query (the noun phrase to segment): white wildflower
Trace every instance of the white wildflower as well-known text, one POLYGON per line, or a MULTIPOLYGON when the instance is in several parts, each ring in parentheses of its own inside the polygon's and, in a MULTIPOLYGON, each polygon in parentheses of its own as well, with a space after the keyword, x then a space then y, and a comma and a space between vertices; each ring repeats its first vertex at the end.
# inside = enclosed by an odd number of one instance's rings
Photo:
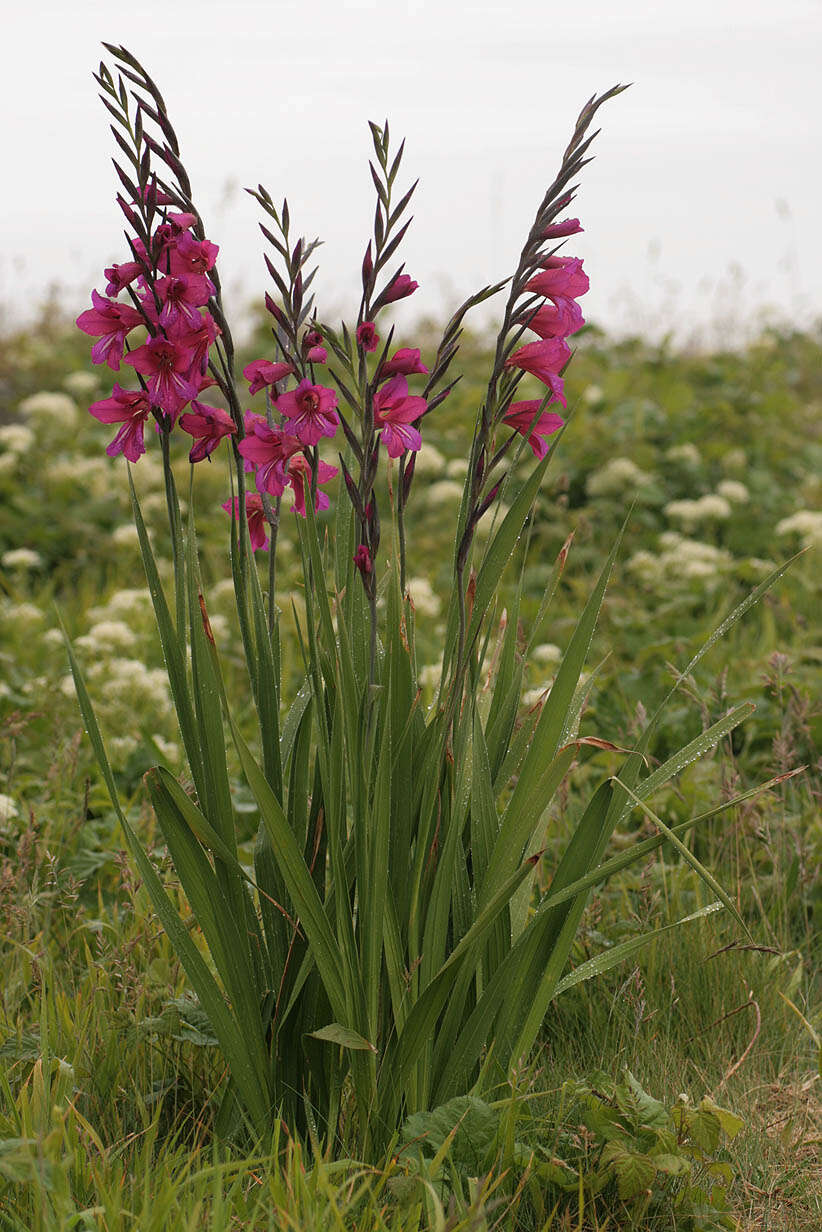
POLYGON ((114 485, 110 462, 104 457, 72 457, 56 459, 48 468, 48 478, 52 484, 68 484, 81 486, 85 496, 108 497, 116 490, 114 485))
POLYGON ((413 577, 407 581, 407 589, 416 612, 429 617, 435 617, 439 614, 441 605, 440 600, 433 590, 429 581, 422 577, 413 577))
POLYGON ((76 639, 76 643, 82 649, 95 653, 107 655, 117 652, 133 649, 135 640, 134 632, 125 622, 118 620, 105 620, 92 625, 88 633, 76 639))
POLYGON ((124 764, 132 754, 136 751, 138 742, 135 736, 112 736, 107 742, 107 750, 111 760, 118 764, 124 764))
POLYGON ((10 796, 0 793, 0 824, 19 816, 19 811, 15 800, 10 796))
POLYGON ((0 426, 0 445, 6 450, 13 454, 22 454, 26 452, 34 445, 35 435, 29 428, 21 424, 12 423, 0 426))
POLYGON ((64 638, 60 629, 54 628, 50 628, 42 634, 42 642, 52 648, 61 647, 64 645, 64 638))
POLYGON ((0 455, 0 476, 10 474, 14 474, 19 468, 21 455, 15 452, 5 452, 0 455))
POLYGON ((611 458, 600 470, 589 475, 586 484, 586 490, 589 497, 617 496, 649 482, 652 477, 637 466, 631 459, 624 457, 611 458))
POLYGON ((229 623, 225 616, 219 613, 209 614, 209 621, 215 640, 224 643, 228 642, 231 631, 229 623))
POLYGON ((39 422, 70 428, 75 427, 77 422, 77 408, 74 400, 65 393, 57 392, 41 392, 30 396, 19 403, 19 411, 24 415, 29 416, 39 422))
POLYGON ((99 383, 97 377, 92 373, 85 371, 76 371, 67 375, 63 381, 63 388, 69 393, 82 400, 97 391, 99 383))
POLYGON ((103 605, 93 607, 88 610, 88 617, 93 621, 118 620, 128 617, 141 616, 149 612, 151 605, 150 595, 147 590, 142 588, 124 588, 113 593, 103 605))
POLYGON ((421 687, 428 688, 437 689, 441 680, 442 670, 442 662, 422 666, 418 674, 418 682, 421 687))
POLYGON ((522 700, 522 704, 525 708, 529 709, 546 699, 553 685, 553 679, 543 684, 526 691, 523 695, 522 700))
POLYGON ((44 614, 35 604, 27 602, 21 602, 16 604, 10 603, 2 607, 2 615, 8 626, 14 625, 20 628, 34 624, 39 624, 45 619, 44 614))
POLYGON ((424 442, 416 454, 415 471, 415 476, 428 476, 441 474, 445 466, 445 456, 434 446, 424 442))
POLYGON ((131 523, 127 523, 115 528, 111 535, 111 542, 118 546, 138 546, 139 540, 137 529, 135 525, 131 523))
POLYGON ((453 503, 458 504, 462 498, 463 488, 461 484, 451 479, 444 479, 427 486, 424 495, 427 503, 433 506, 453 503))
POLYGON ((464 480, 468 473, 469 465, 467 459, 454 459, 447 464, 446 469, 446 474, 448 478, 459 480, 464 480))
POLYGON ((722 520, 728 518, 732 512, 730 502, 718 494, 707 494, 695 500, 679 500, 670 502, 665 506, 663 511, 665 515, 673 520, 681 522, 686 528, 696 525, 703 521, 722 520))
POLYGON ((660 580, 664 572, 664 565, 661 558, 650 552, 641 550, 633 554, 627 563, 626 567, 628 571, 647 583, 652 583, 660 580))
POLYGON ((179 758, 180 752, 178 744, 173 741, 167 739, 160 733, 152 733, 151 738, 163 756, 170 762, 176 762, 179 758))
POLYGON ((725 479, 720 482, 717 487, 717 494, 721 497, 733 504, 743 504, 748 502, 750 498, 750 494, 748 489, 745 484, 737 480, 731 479, 725 479))
POLYGON ((542 643, 533 648, 531 656, 534 661, 543 665, 552 664, 558 664, 562 657, 562 652, 559 646, 551 643, 542 643))
POLYGON ((595 384, 591 384, 584 390, 583 397, 585 402, 591 405, 601 402, 604 398, 604 392, 601 387, 595 384))
POLYGON ((699 449, 692 443, 688 442, 681 444, 669 447, 664 456, 672 462, 680 462, 695 466, 700 464, 702 459, 699 449))
POLYGON ((211 590, 211 601, 216 605, 228 604, 233 606, 235 595, 235 591, 234 582, 232 577, 225 577, 215 584, 211 590))
POLYGON ((479 539, 486 538, 491 534, 492 530, 497 531, 508 511, 509 506, 503 503, 496 503, 481 519, 477 524, 475 530, 475 536, 479 539))
POLYGON ((60 692, 65 696, 72 699, 76 698, 76 691, 73 676, 69 674, 62 677, 59 683, 60 692))
POLYGON ((809 510, 800 510, 779 522, 776 527, 776 535, 799 535, 804 546, 822 545, 822 512, 809 510))
POLYGON ((20 548, 6 551, 0 559, 0 564, 9 569, 34 569, 40 567, 43 562, 41 555, 36 551, 26 548, 20 548))

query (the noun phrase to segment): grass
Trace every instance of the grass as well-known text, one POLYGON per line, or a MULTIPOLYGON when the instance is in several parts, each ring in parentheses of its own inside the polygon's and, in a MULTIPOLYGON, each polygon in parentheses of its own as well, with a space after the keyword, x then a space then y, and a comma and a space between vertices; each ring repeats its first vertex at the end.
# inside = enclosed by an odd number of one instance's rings
MULTIPOLYGON (((4 568, 0 588, 0 1228, 19 1229, 557 1229, 656 1228, 682 1232, 715 1226, 676 1207, 676 1187, 655 1186, 653 1207, 621 1198, 613 1183, 593 1193, 605 1139, 585 1124, 577 1088, 631 1072, 649 1095, 671 1108, 683 1092, 695 1107, 705 1094, 740 1116, 745 1127, 711 1156, 730 1166, 729 1225, 743 1232, 806 1232, 822 1223, 822 1121, 817 1034, 822 1028, 819 970, 820 753, 819 579, 812 553, 799 560, 771 597, 710 653, 660 735, 659 758, 741 701, 754 700, 757 713, 712 756, 687 768, 653 804, 669 825, 766 779, 805 765, 806 771, 708 823, 688 841, 733 897, 754 938, 751 942, 729 918, 713 916, 652 942, 637 959, 573 988, 556 1002, 512 1103, 495 1111, 500 1129, 484 1158, 462 1163, 457 1135, 441 1155, 398 1141, 378 1169, 349 1159, 345 1140, 313 1148, 278 1122, 264 1152, 220 1136, 215 1121, 225 1077, 207 1025, 124 854, 117 823, 96 775, 52 631, 57 598, 74 634, 109 625, 81 648, 98 696, 127 810, 168 885, 171 867, 142 788, 141 773, 159 758, 180 769, 173 718, 150 675, 116 667, 123 660, 163 666, 138 590, 142 583, 137 547, 128 540, 125 477, 103 457, 98 424, 17 410, 21 400, 86 369, 84 341, 45 321, 41 329, 0 340, 0 423, 21 423, 35 435, 32 447, 18 454, 0 442, 0 556, 24 546, 40 554, 38 568, 4 568), (554 1157, 582 1186, 552 1185, 546 1165, 554 1157)), ((742 354, 680 355, 636 341, 615 344, 589 330, 568 375, 574 414, 540 500, 526 576, 525 621, 535 621, 537 597, 569 530, 576 536, 528 684, 535 694, 550 682, 552 663, 629 502, 636 504, 591 659, 594 672, 580 730, 624 745, 670 681, 669 663, 681 664, 766 567, 802 545, 803 531, 776 529, 799 511, 820 509, 822 342, 813 336, 769 336, 742 354), (716 492, 729 480, 745 486, 725 516, 688 525, 670 506, 716 492)), ((429 590, 417 583, 418 640, 435 677, 447 563, 448 488, 460 465, 482 341, 467 340, 464 379, 425 438, 438 451, 410 517, 409 537, 432 567, 429 590)), ((657 859, 609 884, 589 905, 573 954, 574 966, 643 930, 692 912, 707 900, 689 868, 665 850, 657 859)), ((200 474, 199 508, 212 507, 203 534, 215 629, 242 697, 225 577, 224 473, 218 463, 200 474)), ((577 795, 568 789, 546 819, 547 867, 576 818, 577 795)), ((638 811, 615 845, 652 832, 638 811)), ((151 526, 160 554, 166 549, 161 510, 151 526)), ((136 468, 149 507, 156 476, 136 468)), ((240 814, 256 825, 253 803, 236 794, 240 814)), ((286 528, 285 584, 295 577, 286 528)))

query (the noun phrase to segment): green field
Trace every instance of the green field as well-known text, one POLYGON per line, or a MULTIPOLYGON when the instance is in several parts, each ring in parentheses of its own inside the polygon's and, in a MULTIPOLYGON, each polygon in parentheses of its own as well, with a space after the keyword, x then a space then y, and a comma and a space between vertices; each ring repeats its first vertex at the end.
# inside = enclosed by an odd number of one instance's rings
MULTIPOLYGON (((349 1157, 345 1140, 318 1144, 282 1123, 263 1151, 214 1124, 226 1075, 211 1029, 137 878, 83 730, 56 613, 58 607, 84 666, 127 814, 186 915, 143 785, 143 773, 158 762, 182 776, 182 755, 131 517, 124 461, 105 457, 106 431, 85 409, 108 392, 107 371, 89 367, 87 342, 52 307, 38 325, 0 340, 0 1229, 542 1229, 797 1230, 822 1227, 820 920, 822 916, 822 581, 822 335, 769 332, 743 352, 688 354, 584 330, 568 374, 569 418, 533 513, 524 572, 523 637, 530 637, 556 557, 573 532, 561 583, 538 632, 521 713, 539 705, 591 587, 626 516, 628 524, 588 663, 579 734, 626 748, 690 657, 737 604, 780 563, 807 547, 765 597, 711 649, 668 711, 652 753, 660 761, 743 701, 755 704, 751 718, 653 800, 668 827, 768 780, 803 770, 691 831, 686 845, 729 893, 750 933, 724 911, 661 936, 627 962, 559 997, 516 1091, 495 1104, 463 1108, 463 1120, 413 1127, 378 1168, 349 1157), (671 1135, 667 1169, 642 1165, 659 1133, 671 1135)), ((424 703, 435 698, 457 509, 487 355, 483 338, 468 337, 457 360, 462 382, 428 420, 408 512, 409 569, 424 703)), ((706 905, 710 893, 683 857, 667 848, 593 894, 574 946, 573 966, 706 905)), ((238 708, 250 710, 228 564, 228 464, 221 452, 197 468, 195 492, 211 623, 238 708)), ((284 684, 294 692, 303 674, 292 613, 305 614, 291 514, 283 518, 277 600, 282 611, 284 684)), ((160 450, 151 442, 134 472, 156 553, 170 561, 160 450)), ((544 816, 546 879, 576 820, 587 781, 587 760, 544 816)), ((259 817, 239 774, 233 795, 249 861, 259 817)), ((655 833, 653 822, 636 811, 614 852, 655 833)), ((497 599, 501 627, 525 540, 497 599)), ((591 766, 619 769, 618 752, 591 749, 591 766)), ((187 447, 178 441, 179 490, 188 491, 187 447)), ((433 327, 400 343, 430 349, 433 327)), ((263 327, 243 359, 267 354, 263 327)))

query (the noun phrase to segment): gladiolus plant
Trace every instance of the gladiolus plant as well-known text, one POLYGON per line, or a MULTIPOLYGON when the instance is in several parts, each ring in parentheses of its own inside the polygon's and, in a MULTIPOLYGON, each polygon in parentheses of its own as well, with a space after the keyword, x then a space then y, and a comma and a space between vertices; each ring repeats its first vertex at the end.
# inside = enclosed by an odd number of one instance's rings
MULTIPOLYGON (((358 318, 338 326, 320 315, 311 290, 315 244, 294 236, 289 210, 260 185, 251 192, 263 216, 271 347, 238 375, 231 329, 222 306, 217 245, 205 229, 162 94, 128 50, 105 44, 115 64, 95 74, 116 142, 127 247, 76 324, 95 340, 92 358, 119 375, 111 395, 88 408, 103 423, 118 426, 107 451, 138 465, 145 450, 158 449, 163 461, 173 556, 173 587, 167 597, 132 483, 134 515, 186 759, 186 787, 160 765, 145 776, 151 803, 197 929, 187 927, 121 806, 80 668, 69 650, 84 719, 141 877, 228 1064, 217 1127, 265 1138, 278 1118, 316 1142, 344 1132, 362 1157, 375 1158, 388 1149, 407 1118, 463 1094, 502 1090, 537 1043, 550 1004, 561 992, 633 955, 647 938, 631 938, 570 971, 570 950, 592 888, 667 843, 699 871, 716 899, 707 909, 737 909, 681 840, 685 830, 735 801, 671 829, 652 809, 653 794, 739 724, 752 707, 740 706, 651 771, 649 757, 661 709, 630 750, 577 733, 585 693, 581 677, 617 548, 592 588, 547 696, 527 713, 521 707, 524 667, 568 554, 564 545, 532 634, 522 639, 516 588, 498 632, 494 601, 563 430, 564 379, 589 277, 563 247, 582 227, 567 214, 591 143, 590 122, 619 86, 587 102, 509 279, 478 291, 452 316, 434 353, 397 343, 384 311, 401 312, 419 284, 396 263, 414 187, 399 189, 403 147, 392 149, 388 126, 371 125, 376 212, 361 268, 358 318), (454 540, 439 695, 426 712, 418 682, 406 510, 426 493, 414 467, 428 424, 459 379, 455 366, 465 313, 507 288, 484 397, 479 402, 454 540), (251 735, 226 688, 201 584, 194 515, 197 468, 226 462, 226 538, 256 731, 251 735), (288 696, 283 685, 276 560, 280 524, 294 509, 304 581, 302 684, 288 696), (543 869, 544 814, 567 775, 605 749, 622 759, 618 777, 604 773, 582 809, 561 860, 543 869), (260 815, 252 865, 241 856, 229 777, 238 767, 260 815), (609 838, 638 808, 657 832, 609 854, 609 838), (171 463, 186 453, 193 480, 184 523, 171 463), (244 397, 265 391, 265 414, 249 411, 244 397), (541 382, 541 397, 521 396, 521 383, 541 382)), ((776 573, 724 622, 733 623, 774 580, 776 573)))

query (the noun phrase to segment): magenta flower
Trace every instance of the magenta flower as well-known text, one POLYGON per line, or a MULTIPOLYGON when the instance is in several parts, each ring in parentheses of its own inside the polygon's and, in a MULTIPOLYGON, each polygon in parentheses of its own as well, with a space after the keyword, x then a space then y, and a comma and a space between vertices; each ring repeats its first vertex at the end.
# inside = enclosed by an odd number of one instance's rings
POLYGON ((275 384, 293 372, 292 364, 282 362, 276 363, 264 360, 258 360, 252 362, 243 369, 243 375, 250 384, 249 394, 253 395, 263 388, 275 384))
MULTIPOLYGON (((287 481, 294 491, 295 497, 292 509, 302 517, 306 517, 305 492, 305 483, 310 484, 312 471, 310 464, 301 451, 289 458, 287 469, 287 481)), ((320 460, 318 460, 317 489, 315 504, 315 511, 320 511, 328 508, 330 503, 328 495, 319 490, 319 485, 327 482, 338 474, 338 469, 320 460)))
POLYGON ((145 269, 142 263, 137 261, 120 264, 115 264, 111 267, 105 269, 104 273, 107 280, 106 296, 116 296, 136 279, 145 273, 145 269))
POLYGON ((152 404, 160 407, 175 419, 180 411, 199 391, 201 385, 191 379, 190 372, 193 356, 192 349, 158 336, 151 338, 142 346, 129 353, 124 359, 146 378, 148 393, 152 404))
POLYGON ((540 459, 544 457, 548 450, 546 439, 564 425, 564 421, 557 413, 545 412, 534 422, 537 413, 542 404, 542 400, 530 400, 513 403, 502 421, 523 435, 527 435, 528 442, 535 456, 540 459))
POLYGON ((393 377, 375 393, 373 402, 375 426, 381 429, 381 438, 390 457, 397 458, 406 450, 418 451, 422 442, 420 432, 411 424, 423 416, 427 408, 426 400, 419 396, 409 396, 407 381, 403 375, 393 377))
POLYGON ((184 277, 198 284, 199 293, 203 295, 202 303, 207 302, 208 298, 217 293, 214 285, 207 275, 207 271, 214 267, 219 247, 207 240, 198 241, 186 230, 168 245, 169 272, 178 277, 184 277))
POLYGON ((563 338, 576 332, 586 323, 580 308, 576 300, 563 296, 556 296, 553 301, 542 306, 528 321, 528 327, 542 338, 563 338))
POLYGON ((267 493, 275 497, 283 494, 286 485, 285 464, 290 457, 302 448, 298 437, 285 433, 281 427, 270 427, 264 417, 247 413, 245 417, 246 436, 238 444, 238 451, 245 460, 247 470, 256 470, 255 480, 258 491, 267 493))
POLYGON ((101 338, 92 348, 91 357, 95 364, 106 363, 113 371, 119 371, 120 361, 123 357, 126 336, 131 330, 144 323, 141 314, 134 308, 100 296, 94 289, 92 295, 93 308, 85 311, 77 318, 76 323, 79 329, 91 336, 101 338))
POLYGON ((380 295, 379 299, 382 304, 388 304, 411 295, 419 286, 418 282, 412 280, 410 276, 406 274, 398 274, 380 295))
MULTIPOLYGON (((209 312, 200 312, 198 316, 199 323, 191 330, 177 329, 172 330, 172 339, 176 344, 192 351, 191 373, 199 372, 203 378, 207 370, 210 347, 222 332, 209 312)), ((202 381, 198 389, 202 390, 205 386, 202 381)))
MULTIPOLYGON (((245 506, 248 525, 250 542, 253 550, 269 548, 269 538, 266 532, 266 520, 261 497, 258 493, 246 493, 245 506)), ((239 498, 235 496, 232 500, 223 503, 221 507, 228 512, 232 512, 235 517, 239 517, 239 498)))
POLYGON ((563 338, 549 338, 540 341, 526 344, 513 353, 505 362, 506 367, 517 367, 535 376, 550 388, 555 399, 566 405, 563 393, 563 382, 558 373, 570 357, 570 350, 563 338))
POLYGON ((542 239, 549 240, 547 239, 561 238, 582 232, 583 230, 577 218, 568 218, 557 223, 553 223, 546 227, 542 234, 542 239))
POLYGON ((372 573, 372 563, 370 554, 367 545, 361 543, 354 554, 353 559, 355 566, 363 576, 372 573))
POLYGON ((314 385, 307 379, 303 379, 295 389, 279 396, 277 400, 277 409, 290 421, 293 432, 304 445, 316 445, 323 436, 333 437, 339 425, 339 418, 335 410, 338 402, 337 394, 332 390, 318 385, 314 385))
MULTIPOLYGON (((154 285, 154 289, 162 306, 159 315, 159 324, 167 331, 184 330, 197 330, 201 325, 201 315, 197 309, 206 303, 209 297, 200 283, 205 280, 171 276, 158 278, 154 285)), ((154 307, 153 296, 147 292, 146 299, 154 307)))
POLYGON ((327 362, 327 349, 320 345, 315 345, 308 350, 306 358, 309 363, 324 364, 327 362))
POLYGON ((552 299, 556 296, 563 296, 575 299, 587 292, 589 288, 589 277, 582 271, 582 259, 570 257, 550 257, 541 264, 543 272, 532 277, 526 284, 525 289, 552 299))
POLYGON ((218 407, 212 407, 195 400, 191 404, 191 410, 181 415, 179 422, 181 429, 193 436, 194 442, 189 455, 189 462, 195 463, 209 457, 223 437, 236 432, 236 425, 229 413, 218 407))
POLYGON ((365 352, 371 353, 376 349, 380 339, 373 321, 364 321, 357 327, 356 336, 358 344, 365 352))
POLYGON ((391 359, 384 362, 379 371, 379 380, 383 381, 394 375, 429 374, 429 369, 420 362, 421 353, 419 349, 413 348, 400 348, 391 359))
POLYGON ((135 463, 145 451, 144 438, 144 424, 151 411, 151 404, 142 390, 125 390, 119 384, 115 383, 112 396, 94 403, 89 408, 90 413, 102 423, 121 423, 122 426, 106 449, 108 456, 113 457, 122 452, 130 462, 135 463))

